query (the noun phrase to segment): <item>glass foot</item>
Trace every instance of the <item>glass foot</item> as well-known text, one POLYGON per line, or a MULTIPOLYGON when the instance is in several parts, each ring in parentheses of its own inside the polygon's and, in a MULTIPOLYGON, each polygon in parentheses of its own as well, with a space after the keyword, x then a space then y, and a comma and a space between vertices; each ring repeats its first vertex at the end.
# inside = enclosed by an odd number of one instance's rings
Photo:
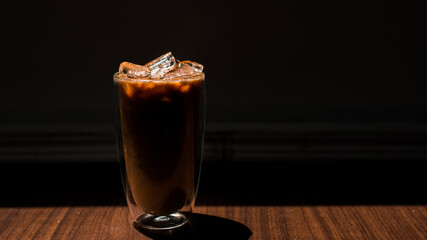
POLYGON ((163 230, 171 229, 179 227, 185 224, 189 219, 188 217, 181 213, 177 212, 178 213, 173 213, 168 215, 162 216, 158 216, 150 214, 147 213, 140 216, 133 222, 134 226, 138 229, 163 230))

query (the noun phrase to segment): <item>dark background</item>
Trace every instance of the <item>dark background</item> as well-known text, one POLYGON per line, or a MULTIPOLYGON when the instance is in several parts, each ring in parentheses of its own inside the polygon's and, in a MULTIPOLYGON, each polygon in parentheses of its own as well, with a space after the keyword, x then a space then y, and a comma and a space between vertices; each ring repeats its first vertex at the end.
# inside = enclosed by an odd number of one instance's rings
MULTIPOLYGON (((278 148, 274 159, 286 158, 291 155, 280 155, 289 150, 308 151, 307 146, 320 146, 323 152, 343 149, 342 142, 348 150, 355 144, 360 147, 341 156, 353 157, 360 149, 375 154, 396 149, 396 142, 407 142, 401 153, 426 153, 425 144, 427 116, 426 32, 426 1, 320 1, 306 0, 272 1, 103 1, 61 0, 31 1, 2 1, 0 50, 1 77, 0 99, 2 150, 2 159, 88 159, 101 152, 97 158, 115 158, 114 139, 114 88, 112 76, 122 61, 145 63, 170 50, 180 60, 190 59, 204 64, 207 81, 207 150, 219 158, 232 158, 246 147, 268 146, 259 150, 260 155, 267 153, 271 142, 278 148), (78 157, 83 148, 92 154, 78 157)), ((311 157, 316 157, 318 152, 311 152, 311 157)), ((242 156, 255 156, 246 152, 242 156)))
POLYGON ((205 151, 198 205, 361 204, 424 204, 427 198, 422 190, 426 181, 427 137, 426 1, 337 1, 294 0, 278 1, 100 1, 64 0, 14 1, 1 1, 0 62, 2 71, 0 93, 0 177, 3 193, 0 206, 28 206, 125 204, 118 165, 114 131, 115 91, 112 77, 122 61, 145 63, 171 50, 179 60, 189 59, 205 65, 207 89, 207 121, 205 151))
POLYGON ((305 0, 248 2, 244 1, 175 1, 171 2, 151 1, 26 1, 2 2, 1 29, 1 78, 0 99, 1 123, 38 124, 112 124, 114 105, 112 74, 117 70, 121 61, 144 63, 170 50, 180 60, 190 59, 205 64, 208 88, 207 123, 224 122, 343 121, 408 121, 425 122, 427 102, 426 89, 426 27, 425 1, 317 1, 305 0))

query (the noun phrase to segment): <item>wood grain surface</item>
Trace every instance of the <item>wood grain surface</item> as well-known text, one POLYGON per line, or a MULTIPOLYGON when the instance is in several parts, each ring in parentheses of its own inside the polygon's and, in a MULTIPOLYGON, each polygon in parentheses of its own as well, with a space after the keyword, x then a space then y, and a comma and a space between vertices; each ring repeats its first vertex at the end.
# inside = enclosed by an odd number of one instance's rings
POLYGON ((152 232, 141 233, 134 229, 129 220, 128 210, 125 204, 118 169, 115 164, 53 165, 5 165, 0 169, 3 192, 0 201, 0 239, 184 239, 363 239, 427 239, 427 204, 425 195, 423 167, 425 163, 361 163, 323 163, 272 163, 260 166, 256 163, 208 163, 204 165, 198 201, 191 221, 184 227, 176 231, 152 232), (412 174, 401 176, 399 174, 410 170, 412 174))
MULTIPOLYGON (((406 206, 261 206, 213 206, 197 207, 194 219, 190 222, 191 226, 182 233, 175 235, 170 234, 172 239, 335 239, 427 239, 427 206, 406 206)), ((88 207, 56 207, 0 208, 0 239, 124 239, 153 239, 149 237, 163 239, 165 235, 148 234, 144 235, 133 228, 128 220, 128 209, 123 206, 92 206, 88 207)))

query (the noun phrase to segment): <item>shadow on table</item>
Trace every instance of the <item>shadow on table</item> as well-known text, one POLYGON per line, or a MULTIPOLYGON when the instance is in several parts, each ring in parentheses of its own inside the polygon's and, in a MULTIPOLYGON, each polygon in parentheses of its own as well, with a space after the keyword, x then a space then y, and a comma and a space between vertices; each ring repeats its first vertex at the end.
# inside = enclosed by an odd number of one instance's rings
MULTIPOLYGON (((373 204, 426 204, 427 200, 424 182, 427 182, 426 161, 377 161, 373 160, 355 161, 285 161, 269 162, 260 160, 255 162, 243 162, 207 161, 203 163, 199 191, 196 205, 202 206, 215 205, 330 205, 373 204)), ((125 201, 118 163, 26 163, 0 164, 0 174, 1 190, 0 207, 45 206, 67 206, 126 205, 125 201)))
POLYGON ((229 240, 227 239, 240 240, 245 240, 249 239, 252 233, 248 227, 241 223, 231 220, 215 216, 194 213, 189 222, 182 227, 174 230, 153 231, 137 228, 141 233, 155 240, 173 239, 200 240, 222 239, 229 240))

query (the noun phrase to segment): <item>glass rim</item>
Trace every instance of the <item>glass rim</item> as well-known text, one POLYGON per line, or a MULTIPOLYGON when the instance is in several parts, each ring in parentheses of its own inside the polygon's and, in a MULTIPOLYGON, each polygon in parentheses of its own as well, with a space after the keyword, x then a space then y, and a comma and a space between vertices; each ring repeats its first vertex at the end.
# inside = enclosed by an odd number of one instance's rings
POLYGON ((187 82, 199 80, 204 81, 205 79, 205 73, 202 72, 201 74, 183 77, 179 77, 165 80, 166 79, 154 78, 155 79, 149 78, 135 79, 129 78, 125 76, 120 76, 119 72, 117 72, 113 74, 113 78, 115 83, 121 82, 142 83, 166 83, 183 82, 187 82))

